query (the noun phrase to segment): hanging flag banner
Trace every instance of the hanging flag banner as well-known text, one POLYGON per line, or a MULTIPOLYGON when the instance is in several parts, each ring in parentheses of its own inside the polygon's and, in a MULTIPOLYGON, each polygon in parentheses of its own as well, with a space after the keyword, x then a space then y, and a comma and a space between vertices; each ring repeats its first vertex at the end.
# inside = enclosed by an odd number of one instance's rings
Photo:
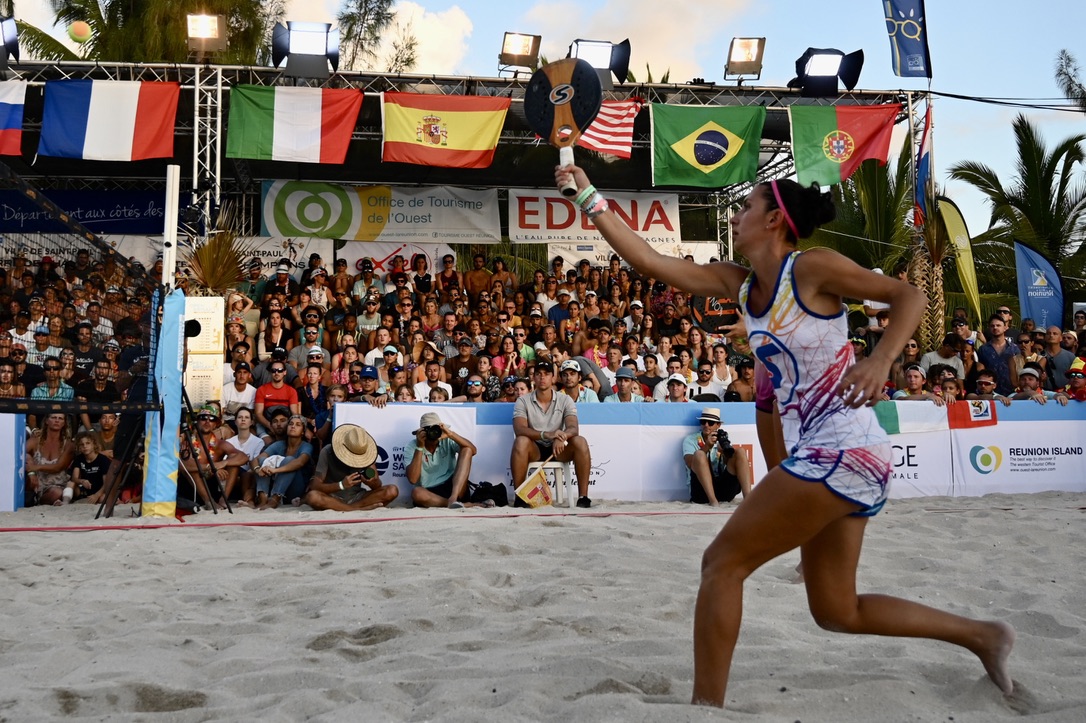
POLYGON ((323 88, 267 87, 240 85, 231 90, 226 149, 226 157, 331 164, 343 164, 363 100, 362 92, 354 88, 339 89, 323 88))
MULTIPOLYGON (((508 194, 509 237, 512 243, 585 242, 590 243, 605 243, 595 226, 581 213, 573 201, 563 196, 556 190, 535 190, 509 189, 508 194)), ((611 210, 633 230, 651 243, 681 243, 678 196, 673 194, 603 192, 611 210)))
POLYGON ((384 131, 382 161, 455 168, 485 168, 491 165, 511 99, 507 97, 449 96, 395 92, 384 92, 382 96, 382 119, 384 131))
POLYGON ((162 411, 147 414, 144 445, 145 461, 141 513, 143 517, 174 517, 176 509, 179 449, 178 426, 180 422, 183 390, 181 381, 184 353, 184 335, 185 297, 182 291, 172 291, 164 300, 162 324, 154 373, 157 384, 158 400, 162 405, 162 411))
POLYGON ((1033 318, 1038 329, 1044 329, 1050 326, 1062 326, 1063 300, 1062 282, 1056 269, 1042 254, 1028 245, 1015 240, 1014 245, 1021 318, 1033 318))
POLYGON ((789 106, 793 155, 798 182, 806 187, 815 182, 824 187, 842 182, 854 173, 863 160, 875 159, 883 166, 887 160, 893 127, 902 109, 901 103, 873 106, 789 106))
POLYGON ((960 210, 949 198, 940 195, 936 198, 937 210, 944 223, 948 235, 954 247, 957 258, 956 264, 960 281, 975 318, 982 318, 980 309, 979 290, 970 238, 964 218, 960 210))
POLYGON ((885 20, 891 47, 893 71, 898 77, 932 77, 930 55, 927 38, 925 0, 883 0, 885 20))
POLYGON ((25 81, 14 80, 0 82, 0 155, 21 155, 21 148, 25 94, 27 85, 25 81))
POLYGON ((628 101, 603 101, 598 115, 577 141, 577 145, 601 153, 613 155, 620 158, 631 158, 632 145, 635 120, 643 104, 637 100, 628 101))
POLYGON ((917 157, 914 192, 914 227, 919 228, 924 227, 928 214, 927 202, 931 177, 932 110, 929 102, 925 115, 925 124, 919 153, 917 157))
POLYGON ((352 186, 294 181, 265 181, 262 185, 261 236, 300 236, 367 241, 399 242, 498 243, 501 239, 497 189, 472 190, 450 187, 423 188, 379 186, 352 186))
POLYGON ((652 162, 653 186, 670 185, 714 188, 755 180, 766 111, 764 106, 729 107, 715 106, 681 106, 654 103, 650 105, 652 128, 652 162))
POLYGON ((98 80, 51 80, 46 82, 38 153, 43 156, 112 161, 132 161, 173 156, 175 121, 181 85, 175 82, 116 81, 98 80))

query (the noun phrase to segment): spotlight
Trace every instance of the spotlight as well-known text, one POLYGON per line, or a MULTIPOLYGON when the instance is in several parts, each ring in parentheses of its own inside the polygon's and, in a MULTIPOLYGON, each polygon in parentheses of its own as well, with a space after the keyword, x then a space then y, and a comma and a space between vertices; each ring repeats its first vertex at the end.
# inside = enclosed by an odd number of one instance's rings
POLYGON ((519 68, 534 70, 539 63, 539 49, 542 36, 511 32, 505 32, 501 51, 499 55, 499 73, 511 69, 515 71, 519 68))
POLYGON ((302 78, 325 79, 330 76, 329 65, 332 71, 338 71, 339 55, 339 28, 334 28, 328 23, 288 21, 286 26, 277 23, 273 30, 272 46, 273 66, 277 68, 282 67, 285 75, 302 78))
POLYGON ((226 19, 224 15, 187 14, 188 46, 189 50, 194 51, 199 55, 222 51, 227 48, 227 34, 226 19))
POLYGON ((856 87, 864 60, 863 50, 859 50, 848 54, 836 49, 823 49, 809 48, 796 60, 796 77, 787 83, 789 88, 800 88, 804 97, 819 97, 838 94, 838 78, 849 91, 856 87))
POLYGON ((756 38, 733 38, 730 43, 729 50, 724 72, 724 80, 735 79, 740 82, 745 78, 755 80, 759 79, 762 68, 766 37, 756 38))
POLYGON ((617 44, 607 41, 577 39, 571 44, 568 56, 583 59, 597 69, 604 90, 611 90, 614 86, 611 78, 612 74, 617 78, 620 84, 625 82, 628 76, 631 51, 630 40, 626 40, 617 44))

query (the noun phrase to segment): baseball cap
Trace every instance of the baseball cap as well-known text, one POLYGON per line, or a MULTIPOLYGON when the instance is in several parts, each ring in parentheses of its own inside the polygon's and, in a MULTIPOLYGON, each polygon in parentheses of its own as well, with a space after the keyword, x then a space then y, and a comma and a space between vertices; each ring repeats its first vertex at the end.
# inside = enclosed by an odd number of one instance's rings
POLYGON ((320 355, 323 357, 324 353, 322 348, 318 345, 314 345, 309 347, 307 352, 307 356, 320 355))
POLYGON ((458 346, 473 346, 472 340, 468 337, 462 337, 458 342, 458 346))
POLYGON ((536 351, 547 351, 547 346, 545 342, 541 341, 536 342, 533 348, 536 351))
POLYGON ((210 405, 205 405, 200 407, 197 413, 197 418, 208 417, 216 419, 219 418, 219 413, 217 409, 210 405))
POLYGON ((379 377, 376 367, 372 366, 364 366, 359 377, 364 378, 378 379, 379 377))
POLYGON ((571 291, 567 288, 560 288, 557 293, 558 297, 563 295, 568 296, 572 296, 571 291))
POLYGON ((87 328, 92 329, 94 328, 94 324, 88 320, 83 320, 77 323, 77 328, 87 328))
POLYGON ((386 345, 383 349, 383 353, 399 353, 399 349, 395 346, 390 344, 391 345, 386 345))
POLYGON ((560 371, 563 372, 568 370, 572 370, 581 373, 581 368, 578 362, 572 359, 566 361, 562 363, 560 367, 560 371))
POLYGON ((276 273, 285 273, 283 274, 289 273, 289 267, 284 264, 279 264, 276 269, 276 273))
POLYGON ((323 268, 317 268, 312 272, 311 276, 327 276, 327 271, 323 268))
POLYGON ((632 307, 643 308, 643 304, 640 300, 634 299, 636 300, 631 301, 630 306, 632 307))
POLYGON ((540 309, 533 309, 529 312, 529 316, 538 317, 542 317, 543 315, 540 309))
POLYGON ((48 336, 50 332, 47 326, 37 326, 34 332, 34 335, 44 335, 48 336))
POLYGON ((256 268, 263 268, 263 261, 257 258, 253 258, 249 263, 249 269, 256 268))
POLYGON ((676 373, 671 375, 667 379, 667 383, 677 382, 687 386, 687 380, 682 374, 676 373))
POLYGON ((115 339, 110 339, 104 344, 104 348, 109 349, 120 350, 120 345, 115 339))
POLYGON ((545 372, 553 374, 554 372, 554 366, 551 362, 547 361, 537 361, 535 365, 535 372, 545 372))
POLYGON ((590 289, 586 291, 586 297, 591 296, 595 297, 596 295, 597 297, 597 292, 593 290, 590 289))
POLYGON ((623 378, 631 379, 635 379, 636 377, 633 370, 628 366, 622 366, 616 371, 615 375, 616 379, 623 378))
POLYGON ((364 271, 371 271, 374 269, 374 265, 372 261, 368 259, 364 259, 361 263, 360 268, 364 271))
POLYGON ((235 372, 243 370, 247 371, 251 371, 251 367, 248 363, 243 361, 236 364, 235 367, 235 372))
POLYGON ((1018 372, 1019 376, 1026 375, 1031 375, 1039 379, 1039 374, 1037 370, 1031 367, 1026 366, 1018 372))
POLYGON ((243 317, 235 315, 228 318, 226 322, 227 326, 234 324, 245 326, 245 322, 243 317))

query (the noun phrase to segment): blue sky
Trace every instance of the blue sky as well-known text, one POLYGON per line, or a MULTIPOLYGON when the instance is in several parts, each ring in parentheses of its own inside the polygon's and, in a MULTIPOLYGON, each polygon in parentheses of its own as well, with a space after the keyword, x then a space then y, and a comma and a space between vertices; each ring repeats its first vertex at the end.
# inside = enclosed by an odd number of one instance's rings
MULTIPOLYGON (((507 30, 543 35, 543 53, 551 58, 564 57, 571 39, 632 40, 632 70, 641 78, 647 62, 656 77, 670 69, 672 83, 698 77, 722 83, 724 56, 732 36, 766 36, 767 42, 761 86, 783 86, 794 74, 795 59, 808 47, 835 47, 847 52, 863 48, 866 58, 858 88, 924 90, 928 81, 893 76, 881 0, 716 0, 549 0, 510 2, 487 0, 400 0, 396 4, 401 22, 409 22, 420 43, 418 72, 494 77, 502 35, 507 30)), ((927 19, 933 71, 932 89, 965 95, 1008 98, 1057 99, 1060 95, 1052 77, 1058 49, 1069 49, 1086 69, 1086 10, 1080 0, 1042 0, 1031 5, 1007 0, 927 0, 927 19)), ((980 196, 961 183, 947 183, 947 168, 962 159, 984 162, 1006 179, 1011 177, 1015 155, 1011 122, 1019 109, 940 98, 935 99, 934 157, 936 180, 962 208, 973 235, 986 228, 989 216, 980 196)), ((1076 133, 1086 133, 1086 114, 1027 110, 1050 145, 1076 133)), ((339 4, 336 0, 288 0, 288 19, 330 20, 339 4)), ((51 17, 44 0, 17 3, 18 15, 47 26, 51 17)))

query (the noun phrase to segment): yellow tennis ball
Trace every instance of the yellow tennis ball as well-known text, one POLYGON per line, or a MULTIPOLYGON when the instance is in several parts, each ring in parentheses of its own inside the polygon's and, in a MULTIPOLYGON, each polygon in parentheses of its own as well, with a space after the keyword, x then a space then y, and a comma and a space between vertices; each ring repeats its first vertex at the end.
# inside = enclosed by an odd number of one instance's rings
POLYGON ((69 26, 68 33, 71 40, 81 44, 86 42, 92 37, 92 30, 88 23, 84 21, 76 21, 69 26))

